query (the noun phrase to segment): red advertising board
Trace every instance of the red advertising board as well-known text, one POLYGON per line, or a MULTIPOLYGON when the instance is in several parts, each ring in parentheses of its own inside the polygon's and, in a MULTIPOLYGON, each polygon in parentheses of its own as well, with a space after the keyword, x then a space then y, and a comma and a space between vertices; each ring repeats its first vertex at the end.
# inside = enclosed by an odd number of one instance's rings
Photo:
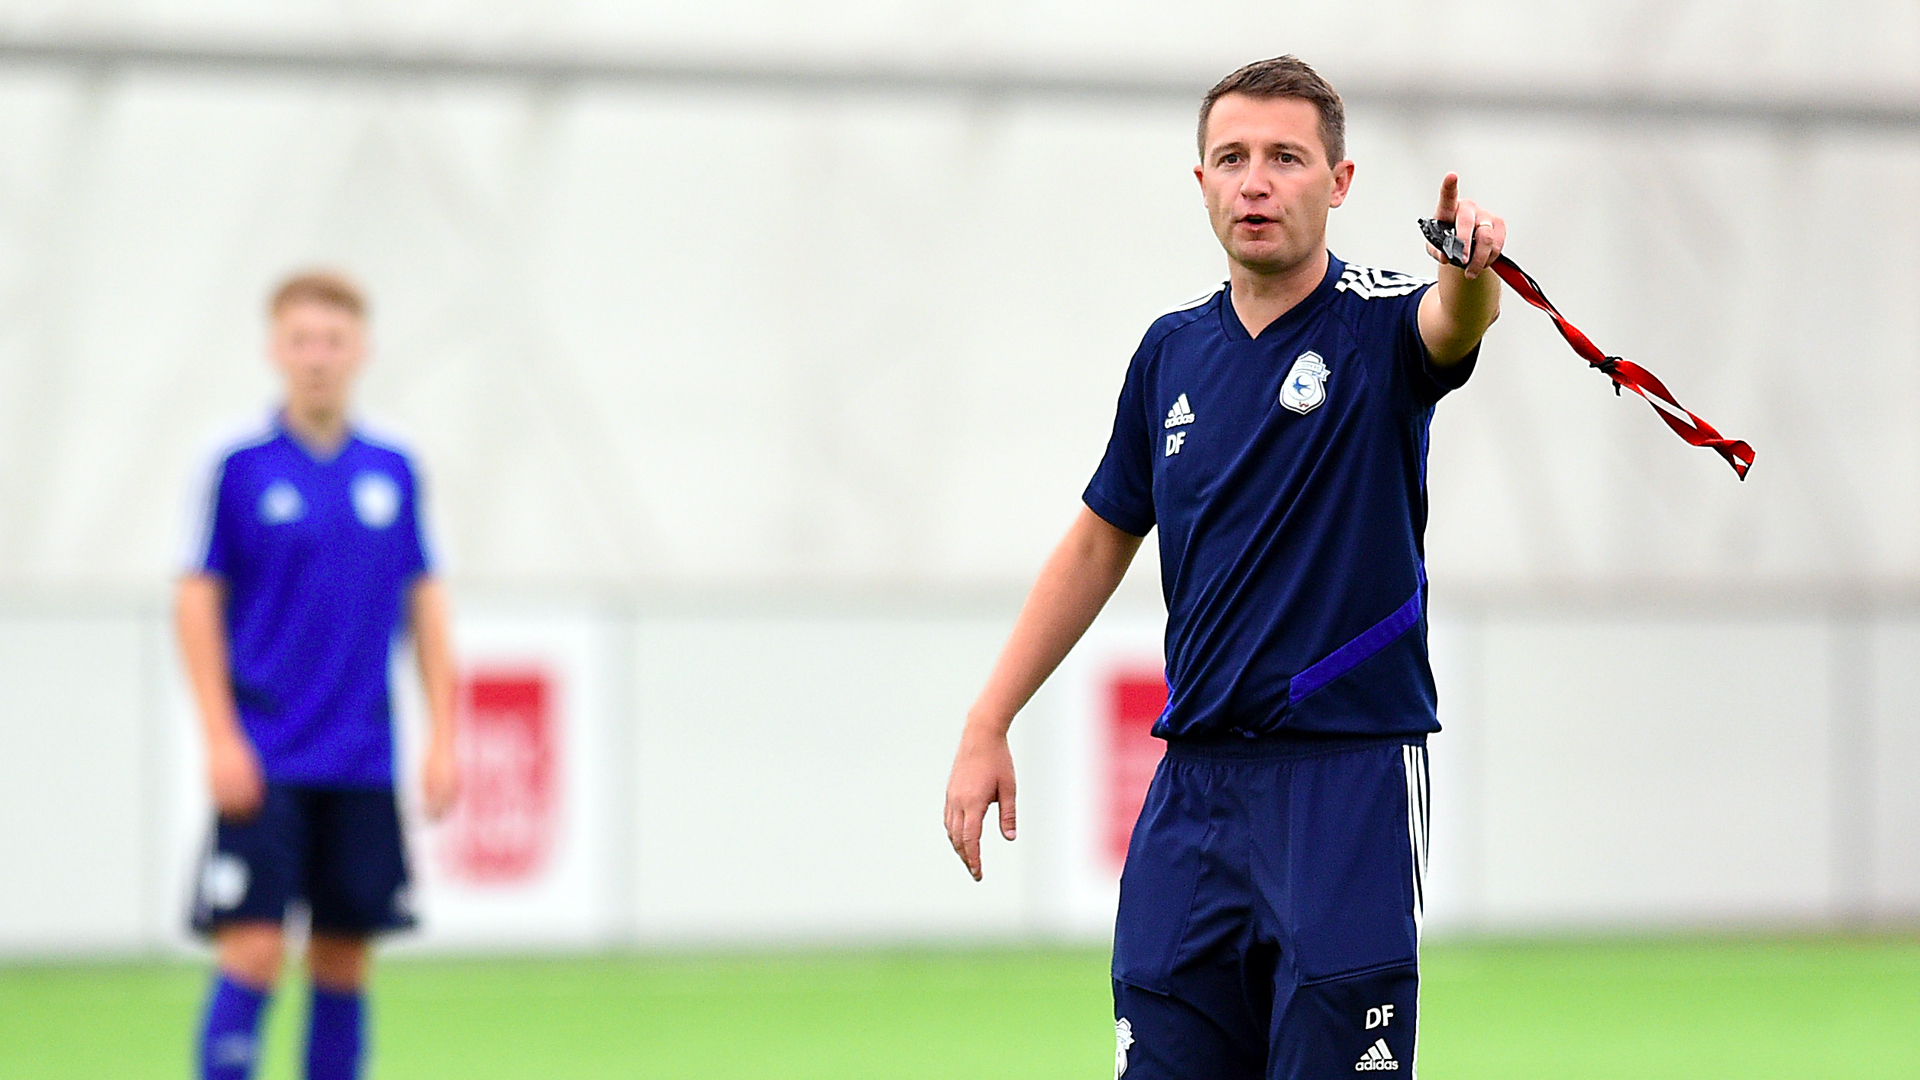
POLYGON ((1162 671, 1130 669, 1113 672, 1106 681, 1104 699, 1105 799, 1105 850, 1114 867, 1124 862, 1133 827, 1138 817, 1149 785, 1163 753, 1164 743, 1150 735, 1150 729, 1166 705, 1168 689, 1162 671))
POLYGON ((460 794, 443 834, 443 850, 452 876, 474 883, 509 884, 537 877, 552 850, 560 805, 559 734, 552 677, 541 668, 476 669, 463 675, 458 692, 459 718, 458 745, 462 768, 460 794))

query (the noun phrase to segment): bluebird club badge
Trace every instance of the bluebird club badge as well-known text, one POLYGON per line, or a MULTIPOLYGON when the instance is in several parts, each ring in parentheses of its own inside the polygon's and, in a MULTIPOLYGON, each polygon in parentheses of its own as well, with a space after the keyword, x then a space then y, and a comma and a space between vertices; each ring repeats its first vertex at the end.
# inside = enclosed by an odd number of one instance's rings
POLYGON ((1283 383, 1279 401, 1284 407, 1303 415, 1318 407, 1326 398, 1325 381, 1330 372, 1320 355, 1312 351, 1306 351, 1297 358, 1283 383))

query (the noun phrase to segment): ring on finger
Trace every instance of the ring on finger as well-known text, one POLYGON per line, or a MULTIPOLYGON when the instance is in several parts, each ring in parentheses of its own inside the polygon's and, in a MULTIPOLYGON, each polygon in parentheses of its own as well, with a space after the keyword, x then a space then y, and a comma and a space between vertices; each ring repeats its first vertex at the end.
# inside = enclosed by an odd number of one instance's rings
POLYGON ((1492 229, 1493 225, 1491 218, 1477 222, 1473 228, 1474 231, 1484 228, 1492 229))

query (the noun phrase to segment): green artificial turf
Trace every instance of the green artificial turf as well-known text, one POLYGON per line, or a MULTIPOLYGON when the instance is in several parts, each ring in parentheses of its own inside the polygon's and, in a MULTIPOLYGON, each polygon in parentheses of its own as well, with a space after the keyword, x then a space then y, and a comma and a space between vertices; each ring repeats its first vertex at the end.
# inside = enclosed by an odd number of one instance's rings
MULTIPOLYGON (((389 960, 378 970, 374 998, 375 1080, 666 1078, 677 1080, 783 1080, 1100 1078, 1111 1075, 1112 1038, 1104 953, 1088 949, 792 952, 766 955, 642 956, 563 960, 389 960)), ((1424 1080, 1743 1077, 1794 1080, 1920 1075, 1920 938, 1834 938, 1442 943, 1426 949, 1420 1072, 1424 1080)), ((0 1078, 70 1078, 188 1078, 188 1038, 206 978, 199 967, 157 964, 0 966, 0 1078)), ((286 994, 271 1016, 266 1080, 294 1078, 302 1003, 286 994)))
POLYGON ((1506 1077, 1548 1077, 1569 1080, 1729 1077, 1789 1080, 1850 1080, 1907 1075, 1920 1077, 1920 938, 1692 939, 1467 945, 1433 949, 1423 982, 1422 1075, 1427 1080, 1506 1077))

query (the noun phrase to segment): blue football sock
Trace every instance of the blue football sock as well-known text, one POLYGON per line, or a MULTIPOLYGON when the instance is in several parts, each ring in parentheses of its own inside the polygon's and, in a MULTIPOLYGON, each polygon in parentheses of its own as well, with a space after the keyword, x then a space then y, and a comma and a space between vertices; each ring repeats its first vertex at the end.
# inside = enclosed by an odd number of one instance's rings
POLYGON ((307 1080, 355 1080, 359 1078, 364 1036, 364 1011, 363 996, 359 991, 340 992, 313 985, 311 997, 307 1053, 307 1080))
POLYGON ((207 1003, 200 1043, 200 1075, 203 1080, 250 1080, 258 1053, 258 1030, 261 1013, 269 998, 270 993, 245 986, 222 972, 216 977, 207 1003))

